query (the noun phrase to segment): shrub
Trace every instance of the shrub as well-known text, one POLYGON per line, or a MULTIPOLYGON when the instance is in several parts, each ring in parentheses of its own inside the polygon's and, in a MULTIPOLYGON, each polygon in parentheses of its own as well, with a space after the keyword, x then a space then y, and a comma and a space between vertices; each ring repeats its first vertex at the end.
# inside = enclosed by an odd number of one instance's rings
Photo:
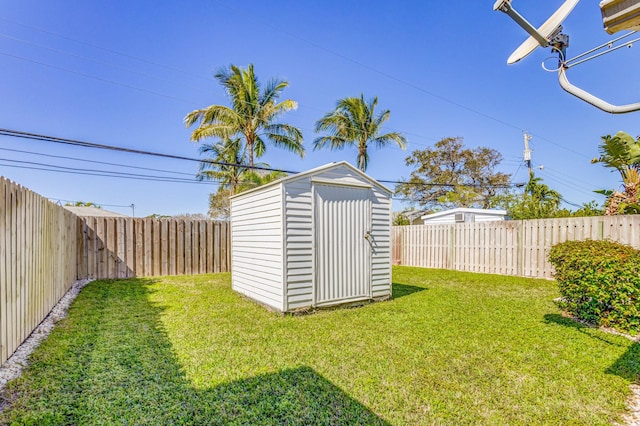
POLYGON ((549 259, 556 269, 555 275, 562 298, 561 307, 578 318, 594 324, 615 328, 625 332, 636 333, 640 331, 640 252, 631 247, 609 241, 588 241, 570 241, 553 246, 549 255, 549 259))

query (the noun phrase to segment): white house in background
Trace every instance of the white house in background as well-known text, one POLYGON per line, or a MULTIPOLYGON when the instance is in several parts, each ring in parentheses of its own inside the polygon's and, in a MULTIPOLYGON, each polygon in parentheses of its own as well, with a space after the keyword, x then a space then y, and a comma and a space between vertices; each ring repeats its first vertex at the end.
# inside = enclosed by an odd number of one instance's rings
POLYGON ((237 291, 265 305, 282 312, 368 300, 387 299, 391 297, 391 191, 345 161, 330 164, 284 178, 231 197, 231 232, 232 288, 237 291))
POLYGON ((456 208, 449 210, 443 211, 425 215, 421 217, 425 225, 434 224, 449 224, 460 223, 481 222, 504 221, 507 214, 506 210, 467 208, 456 208))

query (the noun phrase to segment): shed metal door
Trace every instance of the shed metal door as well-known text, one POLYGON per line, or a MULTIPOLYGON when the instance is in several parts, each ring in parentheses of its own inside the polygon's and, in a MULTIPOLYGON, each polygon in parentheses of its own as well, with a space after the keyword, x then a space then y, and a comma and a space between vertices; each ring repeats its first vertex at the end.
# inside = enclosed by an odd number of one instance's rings
POLYGON ((322 184, 314 184, 315 266, 315 305, 321 305, 371 297, 370 267, 371 249, 368 239, 371 228, 370 188, 322 184))

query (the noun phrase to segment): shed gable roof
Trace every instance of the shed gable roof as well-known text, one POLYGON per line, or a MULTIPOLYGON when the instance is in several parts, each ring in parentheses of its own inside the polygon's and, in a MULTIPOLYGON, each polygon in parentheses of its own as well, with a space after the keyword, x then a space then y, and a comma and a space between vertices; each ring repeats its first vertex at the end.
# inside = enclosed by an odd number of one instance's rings
POLYGON ((260 191, 273 186, 305 178, 334 169, 345 167, 351 172, 354 173, 363 178, 372 185, 390 194, 392 193, 392 190, 383 185, 365 173, 361 171, 346 161, 342 161, 340 162, 334 162, 313 169, 288 176, 250 190, 231 196, 230 199, 260 191))

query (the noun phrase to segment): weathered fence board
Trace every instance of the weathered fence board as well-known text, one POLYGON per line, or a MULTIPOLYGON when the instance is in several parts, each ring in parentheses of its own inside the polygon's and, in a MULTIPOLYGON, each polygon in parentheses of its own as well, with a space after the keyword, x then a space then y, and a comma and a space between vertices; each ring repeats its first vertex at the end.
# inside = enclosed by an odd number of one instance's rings
POLYGON ((204 221, 170 219, 166 220, 98 217, 78 217, 70 211, 15 183, 0 176, 0 366, 4 363, 47 315, 78 278, 125 278, 137 276, 195 274, 229 271, 228 247, 229 241, 229 227, 227 223, 204 221))
POLYGON ((551 247, 558 243, 570 240, 607 239, 640 248, 640 215, 627 215, 623 216, 591 217, 471 223, 403 226, 392 227, 393 263, 399 265, 417 266, 530 277, 549 278, 553 277, 553 267, 548 261, 548 254, 551 247))
POLYGON ((0 365, 4 362, 31 333, 76 280, 76 265, 79 258, 76 219, 74 214, 25 188, 6 179, 0 177, 0 365))
POLYGON ((203 220, 159 219, 148 218, 138 219, 115 217, 89 217, 77 219, 78 248, 83 251, 76 256, 77 262, 78 278, 122 278, 145 276, 196 274, 220 272, 228 272, 227 248, 229 227, 226 222, 215 222, 203 220))

